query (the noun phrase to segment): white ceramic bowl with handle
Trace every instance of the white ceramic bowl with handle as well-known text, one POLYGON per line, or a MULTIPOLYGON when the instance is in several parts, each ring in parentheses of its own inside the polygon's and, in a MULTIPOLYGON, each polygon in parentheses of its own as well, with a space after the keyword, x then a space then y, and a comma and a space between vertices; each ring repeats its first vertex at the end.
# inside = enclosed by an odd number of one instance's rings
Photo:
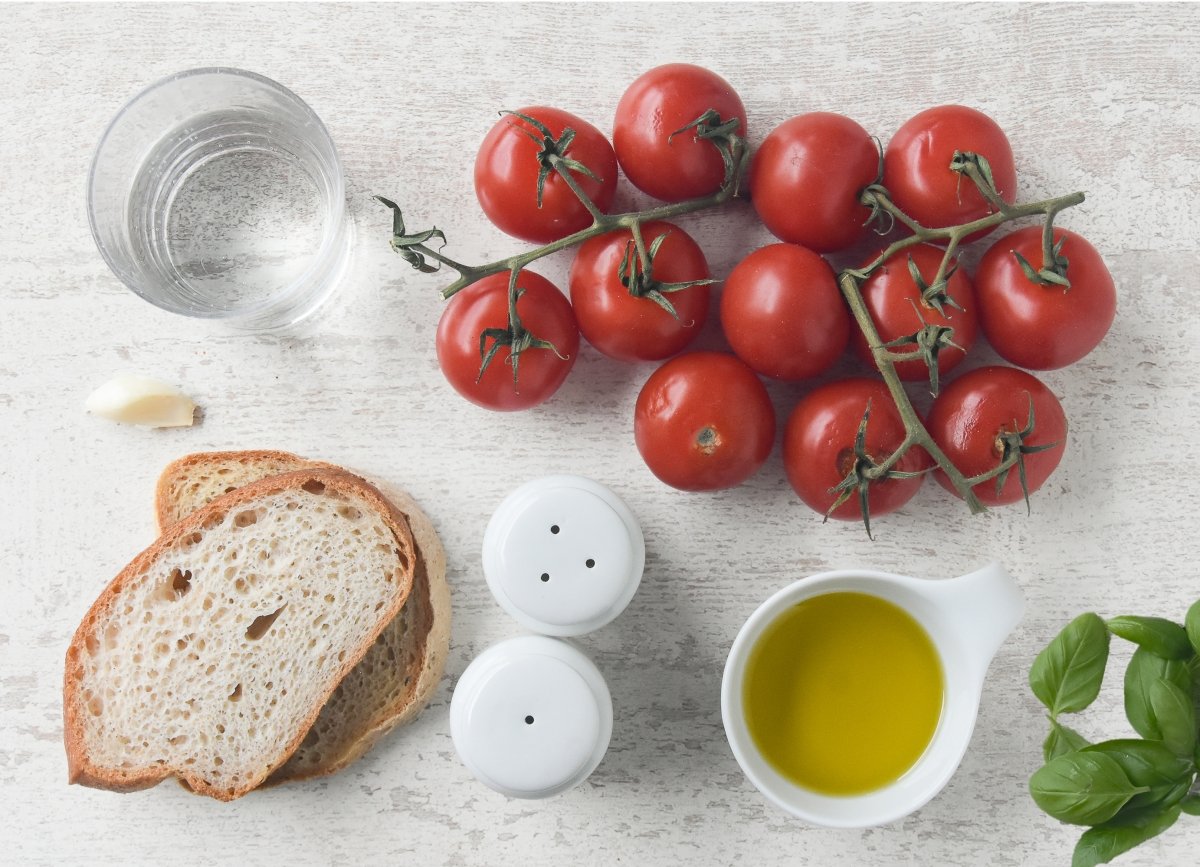
POLYGON ((992 658, 1023 614, 1025 601, 1018 585, 1000 565, 992 563, 970 574, 947 580, 926 580, 863 569, 826 572, 796 581, 773 595, 752 614, 738 634, 729 653, 722 682, 721 706, 724 726, 730 746, 745 775, 772 803, 802 820, 829 827, 860 828, 891 823, 922 807, 948 783, 965 753, 974 728, 985 675, 992 658), (743 693, 747 662, 750 652, 769 625, 784 612, 805 599, 834 592, 858 592, 882 598, 907 611, 929 634, 942 663, 944 693, 941 715, 930 744, 912 768, 894 782, 878 790, 854 796, 830 796, 801 787, 777 772, 762 756, 753 741, 745 720, 743 693))

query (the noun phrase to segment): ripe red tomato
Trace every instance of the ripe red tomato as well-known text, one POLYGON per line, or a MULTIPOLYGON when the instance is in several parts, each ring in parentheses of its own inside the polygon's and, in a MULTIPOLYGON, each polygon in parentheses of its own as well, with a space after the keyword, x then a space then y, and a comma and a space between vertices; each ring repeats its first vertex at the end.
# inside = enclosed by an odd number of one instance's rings
POLYGON ((1028 278, 1016 254, 1020 254, 1036 272, 1044 267, 1041 226, 1023 228, 997 241, 984 256, 975 275, 980 324, 986 337, 1001 357, 1014 364, 1034 370, 1056 369, 1078 361, 1094 349, 1108 332, 1116 313, 1116 290, 1111 276, 1097 250, 1077 233, 1054 228, 1055 243, 1063 243, 1058 256, 1068 263, 1064 270, 1070 289, 1054 284, 1044 285, 1028 278))
MULTIPOLYGON (((854 378, 830 383, 814 390, 799 402, 788 420, 784 435, 783 454, 785 469, 792 487, 806 504, 818 513, 826 514, 840 495, 834 489, 846 479, 858 461, 855 451, 856 436, 869 403, 870 414, 865 437, 865 453, 876 465, 889 458, 906 438, 903 421, 887 388, 881 380, 854 378)), ((867 489, 870 516, 883 515, 900 508, 914 496, 922 482, 922 475, 909 478, 893 478, 871 483, 867 489)), ((902 456, 894 468, 901 472, 919 472, 929 467, 929 458, 923 450, 914 446, 902 456)), ((862 520, 860 497, 855 493, 830 513, 830 517, 843 520, 862 520)))
MULTIPOLYGON (((955 270, 946 285, 946 294, 963 309, 944 303, 941 312, 931 303, 922 300, 922 291, 914 280, 907 263, 910 255, 927 286, 935 279, 944 251, 931 245, 919 245, 897 253, 889 259, 862 284, 861 293, 884 343, 919 332, 925 324, 952 328, 951 339, 955 345, 942 347, 937 354, 938 372, 943 375, 955 368, 974 344, 978 331, 975 293, 970 279, 962 268, 955 270)), ((896 373, 905 381, 930 380, 930 371, 924 359, 896 362, 896 373)), ((874 357, 860 329, 854 329, 853 338, 856 353, 868 364, 874 365, 874 357)), ((894 346, 891 351, 899 353, 917 350, 917 343, 894 346)))
POLYGON ((489 409, 506 411, 525 409, 545 401, 559 388, 570 371, 578 354, 579 336, 571 306, 560 290, 542 276, 528 270, 520 272, 518 286, 524 292, 518 300, 516 307, 522 326, 536 338, 549 341, 556 350, 531 347, 518 354, 517 380, 514 384, 510 346, 501 346, 481 377, 480 335, 487 329, 508 329, 508 271, 488 276, 460 291, 451 298, 439 321, 436 340, 438 362, 445 377, 458 393, 473 403, 489 409))
POLYGON ((859 193, 878 178, 879 154, 874 140, 858 123, 837 113, 815 112, 791 118, 771 132, 755 154, 749 174, 751 200, 766 227, 781 240, 803 245, 818 252, 832 252, 849 246, 862 236, 871 211, 859 202, 859 193))
MULTIPOLYGON (((961 105, 946 105, 925 110, 908 120, 893 137, 885 150, 883 183, 900 209, 926 227, 937 228, 963 224, 987 216, 994 211, 970 178, 951 169, 950 165, 956 151, 982 154, 990 165, 996 189, 1005 202, 1015 202, 1017 180, 1011 147, 1001 128, 988 116, 977 110, 961 105)), ((987 234, 990 229, 969 235, 967 240, 974 240, 987 234)))
POLYGON ((715 110, 723 121, 741 119, 737 134, 746 136, 746 111, 740 98, 727 81, 709 70, 689 64, 675 63, 653 68, 634 81, 621 97, 614 120, 613 143, 621 168, 634 186, 656 198, 673 202, 710 195, 719 189, 725 177, 725 164, 715 145, 696 136, 694 129, 674 134, 695 121, 709 109, 715 110))
POLYGON ((611 206, 617 184, 617 165, 613 149, 601 132, 588 122, 567 112, 547 107, 526 107, 513 114, 505 114, 488 132, 480 146, 474 166, 475 191, 481 207, 491 222, 506 233, 530 242, 548 243, 588 227, 592 222, 591 215, 556 170, 545 177, 542 201, 538 204, 538 179, 543 167, 540 159, 542 132, 515 114, 533 118, 545 126, 557 141, 567 127, 575 131, 575 136, 563 155, 581 163, 594 173, 594 179, 579 171, 572 171, 573 178, 601 211, 606 212, 611 206))
MULTIPOLYGON (((700 285, 658 294, 675 308, 675 317, 651 297, 633 294, 618 276, 623 260, 628 264, 639 262, 631 231, 622 229, 592 238, 580 246, 570 270, 569 291, 581 334, 605 356, 627 361, 664 359, 684 349, 701 331, 709 308, 709 285, 700 285)), ((640 291, 669 284, 708 279, 709 268, 699 245, 685 231, 667 222, 651 222, 641 227, 644 244, 651 249, 658 238, 664 238, 652 259, 649 284, 643 280, 640 264, 628 269, 640 291)))
MULTIPOLYGON (((1059 401, 1049 389, 1032 375, 1014 368, 991 366, 970 371, 951 383, 934 402, 927 420, 927 430, 952 463, 969 479, 998 467, 1007 450, 1033 449, 1022 454, 1028 491, 1032 493, 1040 488, 1058 465, 1065 450, 1067 421, 1059 401), (1017 443, 1014 436, 1030 426, 1032 412, 1033 430, 1017 443)), ((974 485, 973 491, 984 504, 993 505, 1013 503, 1023 498, 1019 468, 1014 466, 1008 473, 998 492, 996 479, 974 485)), ((958 495, 946 474, 940 468, 934 473, 942 486, 958 495)))
POLYGON ((721 300, 720 313, 723 330, 734 352, 758 373, 778 379, 793 381, 817 376, 829 368, 845 350, 850 332, 850 317, 838 288, 833 270, 822 257, 802 246, 778 242, 752 252, 735 267, 725 282, 721 300))
POLYGON ((729 488, 746 480, 764 463, 772 448, 775 432, 775 412, 765 388, 750 368, 731 354, 712 352, 692 352, 670 360, 653 373, 643 387, 636 402, 634 428, 636 445, 651 472, 664 483, 679 489, 697 491, 729 488))

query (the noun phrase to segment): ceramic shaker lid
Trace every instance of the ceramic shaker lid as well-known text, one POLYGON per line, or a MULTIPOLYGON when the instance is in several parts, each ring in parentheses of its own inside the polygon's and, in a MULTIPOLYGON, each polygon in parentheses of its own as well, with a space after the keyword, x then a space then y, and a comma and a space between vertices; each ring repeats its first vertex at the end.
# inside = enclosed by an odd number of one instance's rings
POLYGON ((458 682, 451 703, 451 733, 457 752, 470 771, 490 788, 514 798, 544 798, 576 786, 590 775, 606 753, 612 730, 612 705, 609 690, 600 672, 584 654, 566 642, 542 636, 522 636, 493 645, 471 663, 458 682))
POLYGON ((637 590, 644 569, 645 553, 643 536, 635 518, 623 501, 606 487, 580 476, 560 475, 537 479, 518 488, 503 501, 488 524, 483 541, 483 566, 487 581, 500 606, 527 628, 546 635, 573 636, 592 631, 610 622, 625 608, 637 590))

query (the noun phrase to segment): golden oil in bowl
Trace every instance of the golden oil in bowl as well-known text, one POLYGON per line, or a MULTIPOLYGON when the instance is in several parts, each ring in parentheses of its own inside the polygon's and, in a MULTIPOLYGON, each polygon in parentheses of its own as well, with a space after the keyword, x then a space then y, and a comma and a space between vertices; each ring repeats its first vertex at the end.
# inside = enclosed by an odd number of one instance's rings
POLYGON ((850 796, 874 791, 895 782, 916 764, 932 740, 942 712, 944 687, 942 668, 935 645, 923 627, 901 607, 879 597, 859 592, 833 592, 805 599, 777 616, 754 644, 747 661, 742 696, 745 719, 752 740, 765 761, 781 775, 800 787, 825 795, 850 796))

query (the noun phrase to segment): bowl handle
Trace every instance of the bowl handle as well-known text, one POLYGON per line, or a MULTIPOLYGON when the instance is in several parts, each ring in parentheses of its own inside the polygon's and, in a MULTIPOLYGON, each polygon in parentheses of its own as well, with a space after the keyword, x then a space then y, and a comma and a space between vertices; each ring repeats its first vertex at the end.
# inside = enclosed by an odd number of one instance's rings
POLYGON ((951 614, 951 621, 962 636, 964 645, 973 650, 982 671, 986 671, 993 657, 1006 638, 1021 620, 1025 606, 1024 596, 1018 584, 998 562, 991 562, 979 569, 954 579, 932 583, 931 587, 951 614))

